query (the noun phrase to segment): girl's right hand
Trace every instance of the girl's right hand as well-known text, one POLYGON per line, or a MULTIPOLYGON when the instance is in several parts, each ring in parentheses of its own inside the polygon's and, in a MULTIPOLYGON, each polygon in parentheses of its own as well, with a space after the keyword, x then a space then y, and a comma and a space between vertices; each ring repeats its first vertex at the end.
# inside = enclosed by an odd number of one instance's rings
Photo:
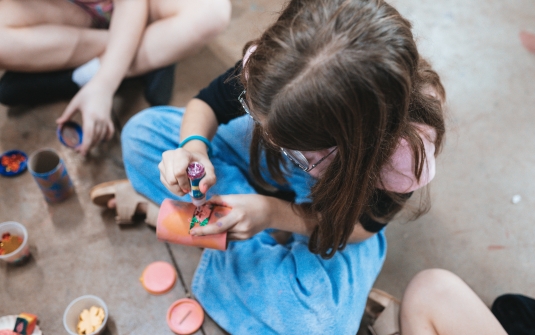
POLYGON ((184 148, 178 148, 178 149, 166 151, 162 154, 162 161, 159 163, 158 167, 160 171, 160 180, 165 187, 173 193, 179 196, 182 196, 190 192, 190 183, 187 174, 187 168, 190 163, 195 162, 201 163, 205 169, 205 176, 201 181, 199 186, 202 193, 206 194, 209 188, 213 186, 216 182, 216 178, 214 168, 206 153, 203 153, 195 151, 189 151, 184 148))

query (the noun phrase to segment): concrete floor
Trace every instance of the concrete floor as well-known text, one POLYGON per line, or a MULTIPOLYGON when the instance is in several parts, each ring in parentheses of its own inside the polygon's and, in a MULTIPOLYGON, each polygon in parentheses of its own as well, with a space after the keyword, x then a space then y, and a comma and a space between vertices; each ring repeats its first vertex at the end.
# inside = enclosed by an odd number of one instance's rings
MULTIPOLYGON (((520 46, 518 34, 521 29, 535 30, 535 8, 530 0, 495 1, 470 1, 394 0, 393 4, 414 23, 422 54, 429 59, 441 76, 448 94, 448 131, 445 147, 438 160, 437 175, 431 186, 432 210, 414 222, 392 222, 387 229, 389 248, 387 260, 375 286, 400 297, 410 278, 421 270, 434 267, 449 269, 461 277, 489 304, 501 293, 514 292, 534 296, 535 265, 532 255, 535 248, 534 217, 535 197, 535 57, 520 46), (513 195, 521 195, 522 201, 517 204, 510 202, 513 195)), ((25 311, 38 314, 44 334, 63 334, 62 313, 71 300, 85 294, 95 294, 106 301, 110 310, 110 320, 107 334, 172 334, 165 323, 165 312, 172 302, 188 294, 192 276, 201 253, 200 249, 164 244, 157 241, 153 231, 140 223, 122 229, 114 223, 113 214, 91 204, 88 191, 94 184, 125 177, 118 138, 93 151, 90 158, 84 159, 60 144, 56 139, 54 120, 66 106, 65 102, 36 107, 11 109, 0 107, 0 152, 16 148, 30 153, 41 147, 50 147, 59 151, 75 184, 76 196, 61 204, 51 205, 46 203, 28 172, 18 178, 0 178, 0 222, 11 220, 23 223, 29 230, 33 259, 22 267, 0 265, 0 316, 25 311), (185 280, 184 286, 179 281, 171 293, 161 296, 152 296, 145 292, 138 279, 145 266, 154 261, 174 261, 185 280)), ((177 68, 173 105, 182 106, 199 90, 239 58, 244 43, 258 35, 275 17, 283 2, 279 0, 233 0, 232 22, 227 30, 196 56, 181 62, 177 68)), ((116 99, 114 111, 122 125, 130 116, 148 106, 142 99, 140 82, 133 82, 123 86, 116 99)), ((216 325, 207 320, 199 334, 223 334, 216 325)))

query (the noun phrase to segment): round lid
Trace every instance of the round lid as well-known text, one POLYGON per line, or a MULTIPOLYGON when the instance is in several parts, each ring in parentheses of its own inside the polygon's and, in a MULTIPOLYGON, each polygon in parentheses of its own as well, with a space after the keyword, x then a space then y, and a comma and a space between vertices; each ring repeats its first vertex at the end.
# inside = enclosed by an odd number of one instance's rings
POLYGON ((204 318, 204 311, 198 302, 192 299, 185 298, 176 301, 171 305, 167 313, 167 323, 171 330, 177 334, 191 334, 197 331, 202 325, 204 318))
POLYGON ((24 172, 27 168, 27 163, 28 159, 27 155, 23 151, 17 150, 10 150, 0 155, 0 174, 7 176, 16 176, 24 172))
POLYGON ((140 279, 143 286, 149 293, 154 294, 162 294, 168 292, 174 286, 177 276, 176 272, 173 266, 166 262, 160 261, 149 264, 145 269, 140 279))
POLYGON ((82 127, 78 124, 74 122, 67 122, 62 125, 58 126, 57 131, 57 135, 61 143, 66 146, 70 148, 75 148, 82 143, 83 138, 83 134, 82 127))

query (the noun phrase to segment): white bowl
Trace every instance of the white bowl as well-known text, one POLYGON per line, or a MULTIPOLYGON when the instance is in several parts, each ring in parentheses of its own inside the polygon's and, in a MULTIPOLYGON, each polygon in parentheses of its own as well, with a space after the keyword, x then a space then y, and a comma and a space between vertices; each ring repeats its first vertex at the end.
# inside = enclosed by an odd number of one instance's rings
POLYGON ((9 233, 23 238, 22 244, 14 251, 8 254, 0 255, 0 259, 8 263, 16 264, 21 263, 28 257, 30 253, 28 241, 28 233, 26 228, 21 224, 17 222, 11 221, 0 223, 0 237, 5 233, 9 233))
POLYGON ((70 335, 78 335, 77 328, 78 323, 80 315, 84 309, 89 309, 93 306, 100 307, 104 310, 105 317, 101 326, 94 332, 89 335, 97 335, 102 333, 106 326, 108 319, 108 309, 106 305, 103 300, 96 296, 90 295, 84 295, 74 300, 69 304, 64 313, 63 320, 64 327, 70 335))

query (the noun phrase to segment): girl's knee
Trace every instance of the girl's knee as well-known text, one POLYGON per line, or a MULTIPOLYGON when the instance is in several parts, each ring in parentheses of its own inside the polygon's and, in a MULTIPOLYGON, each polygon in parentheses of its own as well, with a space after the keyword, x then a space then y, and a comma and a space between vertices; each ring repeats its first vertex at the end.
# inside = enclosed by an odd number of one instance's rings
POLYGON ((123 152, 123 156, 127 157, 132 152, 139 148, 151 138, 155 135, 159 116, 157 110, 152 108, 148 108, 136 114, 128 120, 121 133, 121 141, 123 152))
POLYGON ((216 0, 210 5, 215 5, 216 9, 212 7, 210 14, 213 34, 221 33, 229 25, 231 16, 231 4, 229 0, 216 0))
POLYGON ((466 285, 458 276, 451 272, 443 269, 427 269, 417 274, 410 282, 406 290, 403 299, 405 304, 405 300, 409 303, 420 303, 423 301, 436 301, 449 296, 451 294, 460 288, 461 286, 466 285))
POLYGON ((122 131, 121 138, 123 153, 123 158, 125 162, 136 156, 140 155, 145 156, 149 153, 163 151, 178 147, 178 142, 179 134, 179 130, 182 120, 183 110, 168 106, 159 106, 146 109, 136 114, 127 122, 122 131))
POLYGON ((191 17, 195 17, 194 23, 196 31, 200 40, 205 40, 213 37, 225 30, 230 23, 231 13, 231 4, 229 0, 212 0, 208 1, 199 1, 197 8, 190 8, 195 11, 191 17))

